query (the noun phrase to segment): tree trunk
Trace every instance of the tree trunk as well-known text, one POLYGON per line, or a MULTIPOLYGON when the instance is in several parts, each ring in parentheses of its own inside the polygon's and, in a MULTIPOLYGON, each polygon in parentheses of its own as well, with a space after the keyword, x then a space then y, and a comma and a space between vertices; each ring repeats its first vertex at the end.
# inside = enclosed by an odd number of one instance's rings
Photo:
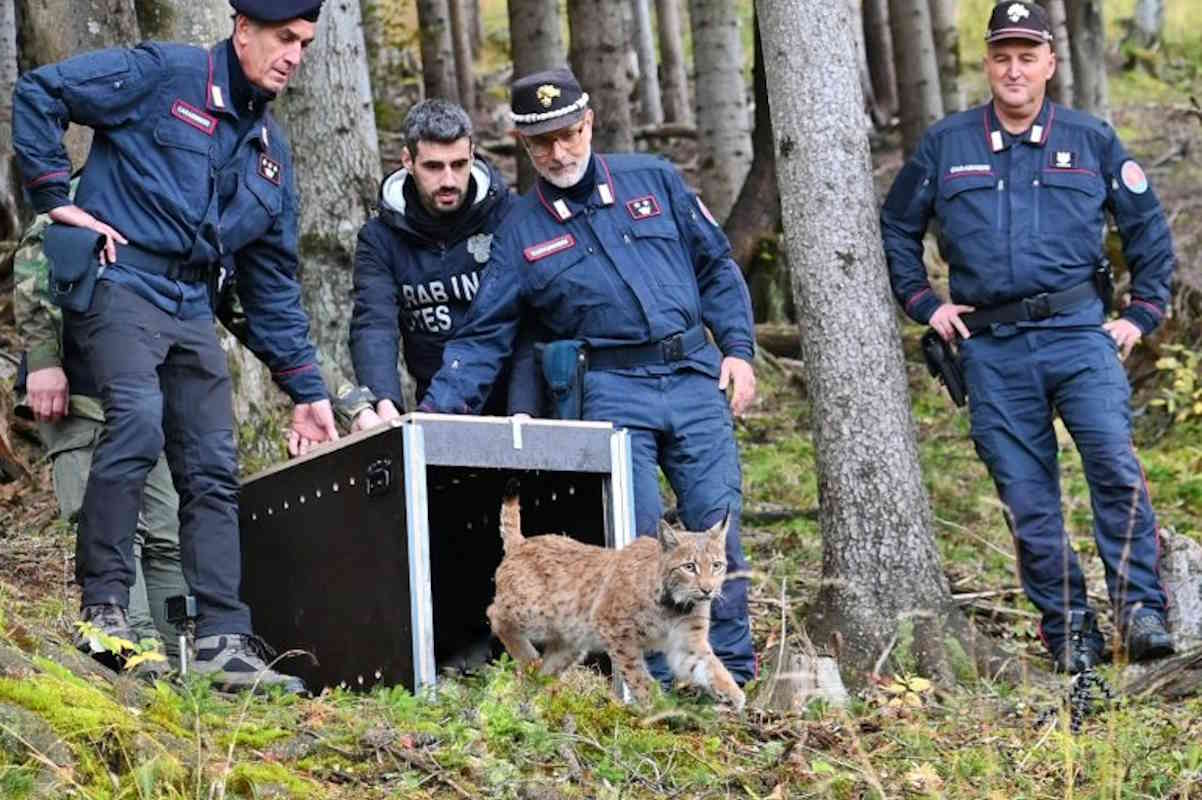
POLYGON ((1134 43, 1143 48, 1154 48, 1162 39, 1165 22, 1165 7, 1164 0, 1136 0, 1133 16, 1133 26, 1132 31, 1134 43))
POLYGON ((568 0, 570 39, 569 59, 576 77, 590 97, 590 105, 594 108, 593 149, 599 152, 628 152, 633 150, 633 133, 629 99, 632 87, 629 74, 625 66, 629 38, 626 34, 625 16, 626 0, 568 0))
POLYGON ((449 4, 450 0, 417 0, 424 93, 426 98, 441 98, 455 102, 459 101, 452 37, 449 4))
POLYGON ((879 105, 876 100, 872 80, 867 58, 867 46, 864 34, 861 0, 847 0, 848 10, 853 26, 852 30, 856 40, 857 58, 859 78, 866 109, 872 120, 874 126, 879 129, 883 129, 887 127, 890 121, 890 117, 879 105))
POLYGON ((693 38, 696 115, 699 138, 699 179, 702 196, 716 218, 721 222, 727 218, 750 166, 752 158, 750 122, 747 106, 738 11, 733 0, 690 0, 690 16, 693 38))
MULTIPOLYGON (((14 0, 0 0, 0 241, 17 240, 22 224, 23 192, 14 160, 11 135, 12 97, 17 76, 18 58, 16 39, 16 18, 14 0)), ((0 279, 4 270, 0 267, 0 279)))
POLYGON ((928 3, 908 0, 890 0, 890 27, 895 50, 904 156, 908 158, 918 145, 926 128, 943 116, 941 90, 928 3))
POLYGON ((900 641, 913 642, 913 655, 922 673, 952 682, 967 659, 949 658, 948 637, 960 639, 966 653, 975 652, 972 628, 954 606, 931 529, 931 514, 922 481, 897 318, 887 283, 853 38, 842 4, 779 0, 758 5, 777 149, 778 184, 807 188, 782 194, 786 246, 792 266, 806 383, 812 401, 823 547, 823 581, 807 627, 813 641, 842 640, 841 671, 849 684, 861 685, 879 657, 900 641), (838 209, 839 224, 831 225, 831 209, 838 209))
POLYGON ((1069 107, 1074 106, 1074 84, 1072 59, 1064 0, 1043 0, 1043 4, 1048 13, 1054 38, 1053 47, 1056 58, 1056 70, 1049 85, 1050 96, 1056 102, 1069 107))
POLYGON ((633 8, 636 39, 636 49, 640 71, 638 88, 640 103, 639 123, 643 125, 657 125, 663 121, 663 114, 658 69, 655 51, 655 40, 650 11, 650 0, 630 0, 633 8))
POLYGON ((480 0, 463 0, 468 14, 470 44, 473 58, 479 57, 484 40, 483 16, 480 9, 480 0))
POLYGON ((459 103, 470 113, 476 109, 475 75, 474 71, 473 52, 471 44, 470 11, 467 7, 473 0, 448 0, 449 4, 459 103))
POLYGON ((957 23, 957 0, 930 0, 930 7, 933 37, 938 65, 942 100, 944 114, 965 110, 965 97, 959 83, 959 75, 961 64, 959 38, 957 23))
POLYGON ((315 343, 349 375, 353 375, 348 346, 352 263, 358 230, 366 220, 375 202, 381 175, 378 146, 359 7, 358 3, 327 4, 320 18, 316 41, 309 49, 300 74, 275 106, 290 135, 300 203, 300 256, 302 289, 310 320, 310 334, 315 343))
POLYGON ((692 118, 683 46, 683 29, 681 20, 682 0, 656 0, 656 11, 660 54, 662 102, 664 121, 671 123, 689 124, 692 118))
POLYGON ((1103 17, 1102 0, 1065 0, 1074 83, 1075 108, 1110 121, 1108 83, 1106 69, 1106 43, 1103 17))
POLYGON ((135 0, 135 6, 142 37, 154 40, 184 42, 204 47, 208 47, 230 35, 232 31, 231 10, 229 3, 221 0, 192 0, 186 3, 172 2, 165 0, 135 0))
MULTIPOLYGON (((509 0, 508 5, 511 56, 514 78, 522 77, 535 72, 562 66, 566 63, 566 54, 563 40, 562 21, 557 0, 509 0)), ((519 147, 517 157, 519 190, 524 192, 533 184, 536 174, 525 152, 519 147)))
POLYGON ((896 67, 892 36, 889 19, 889 0, 864 0, 863 11, 867 59, 872 77, 875 100, 883 114, 890 118, 896 115, 899 110, 896 67))

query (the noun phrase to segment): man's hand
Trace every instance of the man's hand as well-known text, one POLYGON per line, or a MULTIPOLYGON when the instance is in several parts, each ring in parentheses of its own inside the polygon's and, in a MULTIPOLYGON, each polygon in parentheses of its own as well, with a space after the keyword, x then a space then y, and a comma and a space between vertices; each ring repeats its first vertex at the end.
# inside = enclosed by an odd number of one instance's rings
POLYGON ((380 421, 384 422, 401 416, 401 414, 390 399, 385 398, 377 401, 376 412, 380 421))
POLYGON ((382 424, 382 421, 375 411, 369 407, 362 410, 355 418, 351 426, 351 433, 366 430, 382 424))
POLYGON ((1133 348, 1142 339, 1142 332, 1138 326, 1126 319, 1119 318, 1106 323, 1102 326, 1110 334, 1118 346, 1120 359, 1125 360, 1133 348))
POLYGON ((26 386, 29 405, 37 421, 52 423, 64 417, 67 413, 69 400, 69 382, 62 367, 47 367, 29 373, 26 379, 26 386))
POLYGON ((67 205, 55 208, 49 212, 50 218, 55 222, 76 227, 86 228, 98 232, 106 237, 104 246, 99 256, 100 264, 104 265, 116 262, 116 242, 125 245, 129 242, 121 233, 107 224, 100 221, 89 213, 74 205, 67 205))
POLYGON ((722 359, 718 388, 724 392, 733 381, 733 390, 730 400, 731 407, 735 416, 741 416, 754 399, 756 390, 756 380, 753 369, 750 363, 740 358, 729 356, 722 359))
POLYGON ((936 330, 945 342, 951 342, 957 332, 964 339, 970 338, 970 332, 959 317, 960 314, 974 311, 975 307, 948 303, 944 303, 933 313, 929 321, 929 325, 936 330))
POLYGON ((338 436, 333 413, 328 398, 312 403, 301 403, 294 406, 292 424, 288 434, 288 449, 291 456, 303 455, 319 443, 338 440, 338 436))

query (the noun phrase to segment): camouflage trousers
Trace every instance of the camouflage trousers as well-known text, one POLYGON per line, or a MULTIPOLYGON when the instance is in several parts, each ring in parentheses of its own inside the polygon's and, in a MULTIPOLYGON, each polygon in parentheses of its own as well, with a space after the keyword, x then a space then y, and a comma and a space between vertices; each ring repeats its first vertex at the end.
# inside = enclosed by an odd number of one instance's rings
MULTIPOLYGON (((135 581, 130 590, 128 619, 139 639, 156 638, 164 642, 168 656, 178 658, 177 631, 166 621, 165 600, 171 596, 190 593, 181 569, 178 513, 178 500, 165 457, 161 455, 146 480, 134 538, 135 581)), ((80 416, 70 416, 56 424, 39 424, 39 431, 53 465, 53 482, 62 517, 74 525, 82 505, 94 450, 103 429, 103 423, 80 416)))

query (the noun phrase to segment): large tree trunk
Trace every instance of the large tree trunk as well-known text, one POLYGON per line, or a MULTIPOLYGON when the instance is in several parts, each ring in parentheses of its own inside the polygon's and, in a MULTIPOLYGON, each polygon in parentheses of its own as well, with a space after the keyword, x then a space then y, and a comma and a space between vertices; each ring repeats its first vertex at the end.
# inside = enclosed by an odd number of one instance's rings
POLYGON ((965 106, 965 97, 959 82, 959 74, 961 65, 956 0, 930 0, 932 30, 939 72, 941 92, 944 114, 963 110, 965 106))
POLYGON ((378 146, 359 7, 358 3, 327 4, 321 16, 316 40, 307 53, 301 73, 275 105, 290 135, 300 202, 300 255, 302 288, 314 342, 349 375, 353 374, 348 345, 353 259, 357 233, 374 205, 381 175, 378 146))
POLYGON ((476 109, 475 75, 471 37, 470 0, 449 0, 449 5, 459 102, 470 113, 476 109))
MULTIPOLYGON (((12 96, 18 73, 18 56, 16 42, 16 18, 14 0, 0 0, 0 241, 10 241, 18 238, 22 220, 22 189, 14 161, 11 134, 12 96)), ((0 251, 0 265, 5 262, 4 253, 0 251)), ((0 266, 0 280, 4 277, 4 267, 0 266)))
MULTIPOLYGON (((532 73, 565 65, 566 55, 562 30, 562 21, 557 0, 509 0, 508 9, 510 32, 510 46, 514 78, 523 77, 532 73)), ((517 156, 519 190, 524 192, 533 184, 536 174, 525 152, 520 147, 517 156)))
POLYGON ((1073 70, 1075 107, 1081 110, 1109 121, 1110 115, 1108 85, 1106 66, 1106 44, 1102 0, 1065 0, 1073 70))
POLYGON ((183 42, 207 47, 230 35, 232 31, 231 10, 229 3, 221 0, 193 0, 183 3, 166 0, 135 0, 135 6, 142 37, 146 39, 183 42))
POLYGON ((1071 51, 1064 0, 1043 0, 1043 4, 1048 13, 1053 35, 1053 47, 1056 58, 1056 70, 1049 85, 1049 94, 1054 101, 1070 107, 1074 105, 1074 83, 1071 51))
POLYGON ((420 45, 424 91, 427 98, 441 98, 458 102, 458 90, 451 30, 449 0, 416 0, 420 32, 420 45))
POLYGON ((625 0, 568 0, 568 13, 570 32, 569 58, 575 75, 590 98, 590 105, 594 108, 593 149, 600 152, 627 152, 633 150, 633 132, 630 109, 631 80, 625 65, 629 38, 626 34, 625 13, 625 0))
POLYGON ((813 408, 823 552, 823 582, 807 625, 813 641, 842 640, 841 670, 847 682, 860 685, 878 658, 899 639, 912 640, 920 671, 948 682, 955 678, 945 639, 960 638, 967 652, 974 653, 972 628, 954 606, 931 529, 931 515, 921 476, 896 312, 887 285, 868 142, 849 18, 841 4, 779 0, 758 5, 765 49, 779 185, 806 188, 782 194, 786 246, 792 267, 806 381, 813 408), (831 209, 838 209, 839 224, 831 225, 831 209))
POLYGON ((867 59, 872 77, 875 101, 885 116, 891 118, 897 114, 899 110, 896 67, 892 36, 889 19, 889 0, 864 0, 863 11, 867 59))
POLYGON ((743 74, 743 53, 739 29, 740 21, 734 0, 690 0, 689 12, 693 36, 696 114, 699 139, 699 178, 701 193, 707 205, 720 222, 727 218, 750 166, 752 158, 750 125, 743 74))
POLYGON ((691 110, 683 45, 683 28, 681 20, 682 0, 656 0, 656 10, 661 68, 662 107, 665 121, 670 123, 687 124, 691 123, 691 110))
POLYGON ((655 48, 655 40, 650 11, 650 0, 630 0, 633 8, 636 39, 636 49, 640 71, 638 87, 640 103, 639 124, 660 124, 663 120, 663 114, 655 48))
POLYGON ((909 0, 889 0, 890 24, 896 59, 901 123, 904 153, 907 158, 913 153, 927 127, 943 116, 941 90, 928 3, 909 0))

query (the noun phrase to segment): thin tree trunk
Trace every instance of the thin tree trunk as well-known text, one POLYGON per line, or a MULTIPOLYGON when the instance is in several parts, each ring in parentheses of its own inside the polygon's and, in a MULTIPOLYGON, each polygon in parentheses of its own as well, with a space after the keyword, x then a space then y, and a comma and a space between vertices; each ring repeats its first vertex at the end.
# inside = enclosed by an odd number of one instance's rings
POLYGON ((1163 35, 1165 20, 1165 5, 1164 0, 1136 0, 1133 16, 1132 31, 1134 43, 1140 47, 1148 49, 1157 46, 1163 35))
POLYGON ((941 90, 928 3, 909 0, 890 0, 890 24, 896 59, 903 147, 906 158, 913 152, 926 129, 943 116, 941 90))
POLYGON ((1074 82, 1071 49, 1064 0, 1043 0, 1043 4, 1048 13, 1053 35, 1053 47, 1056 58, 1056 70, 1049 86, 1050 95, 1054 101, 1069 107, 1074 106, 1074 82))
POLYGON ((853 25, 853 33, 856 39, 858 69, 862 93, 867 111, 876 129, 883 129, 887 127, 891 118, 880 106, 875 97, 873 84, 867 58, 867 45, 864 36, 864 27, 862 13, 861 0, 847 0, 848 9, 853 25))
MULTIPOLYGON (((516 79, 535 72, 563 66, 566 62, 566 53, 563 40, 562 21, 557 0, 509 0, 508 5, 511 59, 513 63, 513 74, 516 79)), ((518 147, 517 159, 519 191, 525 192, 533 184, 536 174, 525 152, 518 147)))
POLYGON ((894 50, 889 18, 889 0, 864 0, 863 13, 866 47, 866 54, 872 79, 875 100, 882 112, 890 119, 897 114, 899 109, 896 68, 894 50))
POLYGON ((628 43, 624 22, 625 0, 568 0, 568 14, 570 30, 570 60, 574 73, 589 96, 594 110, 593 149, 600 152, 627 152, 633 150, 633 134, 629 100, 631 89, 630 77, 625 65, 628 43))
POLYGON ((665 121, 671 123, 690 124, 692 117, 683 47, 682 0, 656 0, 656 10, 661 67, 662 107, 665 121))
MULTIPOLYGON (((0 241, 17 240, 21 226, 22 218, 23 195, 14 160, 11 134, 12 98, 14 88, 18 75, 18 55, 16 41, 16 12, 14 0, 0 0, 0 241)), ((4 268, 0 266, 0 279, 2 279, 4 268)), ((0 262, 6 261, 0 253, 0 262)))
POLYGON ((699 179, 702 196, 716 218, 724 222, 730 211, 752 161, 750 122, 747 106, 739 16, 734 0, 690 0, 690 16, 693 38, 696 115, 699 138, 699 179))
POLYGON ((480 0, 463 0, 468 12, 470 45, 473 58, 478 58, 480 54, 484 40, 483 16, 480 9, 480 0))
POLYGON ((1102 0, 1065 0, 1073 70, 1075 107, 1081 110, 1109 121, 1110 117, 1108 82, 1106 68, 1106 44, 1102 0))
POLYGON ((959 75, 961 64, 956 0, 930 0, 930 7, 933 37, 938 65, 942 100, 944 114, 964 110, 965 106, 965 98, 959 83, 959 75))
POLYGON ((289 133, 294 160, 300 204, 300 256, 302 289, 310 320, 310 334, 315 343, 348 374, 353 374, 348 347, 352 265, 357 233, 374 205, 381 175, 379 153, 359 3, 326 4, 319 22, 316 41, 309 49, 300 74, 275 106, 289 133))
POLYGON ((459 102, 470 113, 476 109, 475 75, 471 39, 470 12, 468 8, 473 0, 448 0, 451 19, 452 37, 455 61, 459 102))
POLYGON ((911 631, 915 658, 922 673, 950 682, 956 678, 946 639, 958 638, 970 654, 976 649, 971 627, 954 606, 931 529, 931 514, 921 475, 896 312, 887 285, 870 156, 849 18, 840 4, 782 0, 759 5, 777 154, 778 185, 806 187, 806 191, 782 193, 786 245, 790 258, 817 457, 820 526, 823 536, 823 581, 809 623, 810 638, 824 642, 836 636, 842 640, 841 671, 849 684, 860 684, 900 632, 911 631), (831 209, 838 209, 839 224, 831 225, 831 209))
POLYGON ((636 49, 640 71, 638 88, 640 103, 639 123, 645 125, 660 124, 663 120, 663 114, 658 69, 655 51, 655 39, 651 21, 650 0, 630 0, 633 8, 636 37, 636 49))
POLYGON ((424 93, 426 98, 441 98, 455 102, 459 100, 451 27, 449 0, 416 0, 420 32, 420 45, 424 93))

